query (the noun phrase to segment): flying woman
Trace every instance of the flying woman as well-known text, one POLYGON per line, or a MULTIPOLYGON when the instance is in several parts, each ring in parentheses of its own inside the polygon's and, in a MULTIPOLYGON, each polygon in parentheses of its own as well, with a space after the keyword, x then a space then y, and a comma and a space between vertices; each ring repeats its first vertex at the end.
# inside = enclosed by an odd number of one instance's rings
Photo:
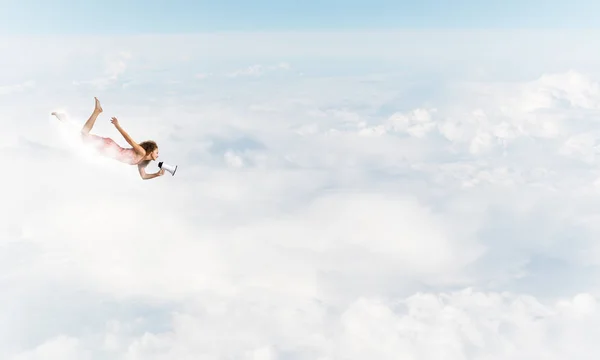
MULTIPOLYGON (((131 148, 124 148, 118 145, 115 141, 108 137, 101 137, 90 133, 98 116, 103 110, 98 99, 94 96, 95 102, 95 107, 93 112, 81 130, 81 136, 84 143, 91 145, 103 155, 129 165, 137 165, 141 178, 145 180, 164 175, 164 169, 161 168, 157 173, 146 173, 145 169, 151 161, 156 161, 158 157, 158 146, 154 141, 150 140, 144 141, 138 144, 122 129, 116 116, 111 118, 111 122, 131 146, 131 148)), ((52 111, 51 115, 55 116, 62 121, 61 114, 52 111)))

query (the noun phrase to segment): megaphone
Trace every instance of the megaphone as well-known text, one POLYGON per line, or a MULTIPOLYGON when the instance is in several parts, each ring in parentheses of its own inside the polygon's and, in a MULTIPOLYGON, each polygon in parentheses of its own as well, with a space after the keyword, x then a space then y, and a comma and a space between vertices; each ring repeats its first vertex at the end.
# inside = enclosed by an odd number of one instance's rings
POLYGON ((167 171, 173 175, 171 176, 174 176, 177 169, 177 165, 174 166, 172 165, 167 164, 163 162, 159 162, 158 165, 158 167, 167 171))

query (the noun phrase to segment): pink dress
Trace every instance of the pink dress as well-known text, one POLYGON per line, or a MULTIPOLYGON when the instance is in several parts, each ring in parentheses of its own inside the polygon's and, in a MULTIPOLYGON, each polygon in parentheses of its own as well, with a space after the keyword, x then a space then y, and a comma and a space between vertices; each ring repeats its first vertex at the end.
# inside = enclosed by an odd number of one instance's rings
POLYGON ((91 145, 102 154, 113 158, 124 163, 132 165, 136 165, 140 163, 143 157, 139 155, 131 148, 124 148, 118 145, 115 141, 110 138, 102 137, 90 134, 82 134, 82 139, 84 143, 91 145))

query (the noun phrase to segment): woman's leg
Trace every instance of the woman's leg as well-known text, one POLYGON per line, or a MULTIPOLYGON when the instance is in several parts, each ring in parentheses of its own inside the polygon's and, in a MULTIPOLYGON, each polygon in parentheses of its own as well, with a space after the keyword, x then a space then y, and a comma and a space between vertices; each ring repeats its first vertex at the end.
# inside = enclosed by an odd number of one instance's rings
POLYGON ((93 112, 89 118, 86 122, 81 130, 81 135, 86 135, 90 132, 94 125, 96 120, 99 115, 103 110, 98 99, 94 96, 95 102, 95 107, 93 112))

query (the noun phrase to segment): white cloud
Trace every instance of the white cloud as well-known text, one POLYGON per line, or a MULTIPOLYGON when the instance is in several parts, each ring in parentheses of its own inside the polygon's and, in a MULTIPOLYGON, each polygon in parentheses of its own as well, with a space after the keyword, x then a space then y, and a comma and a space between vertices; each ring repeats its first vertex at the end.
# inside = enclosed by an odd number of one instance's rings
MULTIPOLYGON (((534 85, 534 89, 531 89, 531 97, 536 96, 539 100, 537 107, 542 108, 547 107, 551 107, 559 101, 563 101, 570 106, 575 107, 591 109, 597 109, 600 104, 600 85, 583 74, 573 70, 564 73, 554 74, 544 74, 534 85)), ((530 110, 536 109, 536 105, 529 105, 530 110)))
POLYGON ((213 75, 210 73, 197 73, 196 75, 195 73, 195 78, 201 80, 209 78, 209 77, 213 75))
POLYGON ((11 360, 39 360, 53 358, 58 358, 68 360, 84 360, 93 358, 92 354, 81 347, 80 341, 76 338, 64 336, 59 336, 50 340, 49 340, 38 346, 34 349, 18 354, 11 358, 11 360))
POLYGON ((435 113, 435 109, 430 110, 422 109, 415 109, 410 112, 410 114, 406 115, 399 113, 392 115, 388 120, 388 126, 392 131, 401 132, 405 132, 412 136, 420 138, 424 136, 429 132, 435 128, 435 123, 432 119, 432 113, 435 113))
POLYGON ((235 154, 234 152, 230 151, 226 152, 224 156, 225 160, 229 166, 236 167, 240 167, 244 165, 244 160, 240 156, 235 154))
MULTIPOLYGON (((492 48, 483 53, 475 41, 448 41, 446 33, 423 44, 402 35, 252 35, 198 35, 205 45, 196 49, 189 37, 143 37, 96 41, 93 49, 77 52, 86 41, 64 40, 60 61, 38 62, 40 79, 33 77, 29 67, 11 67, 9 85, 36 79, 28 93, 11 91, 11 105, 2 107, 5 132, 0 159, 4 165, 0 233, 0 324, 0 357, 8 359, 68 358, 87 359, 165 359, 232 358, 239 359, 438 358, 440 353, 451 359, 584 358, 593 352, 596 341, 599 249, 596 204, 599 195, 596 147, 599 96, 597 74, 589 72, 585 61, 564 48, 561 59, 537 59, 550 46, 539 42, 540 51, 520 55, 541 68, 518 73, 501 65, 515 45, 488 33, 492 48), (134 139, 157 139, 162 160, 179 166, 177 175, 141 182, 134 168, 73 152, 78 148, 62 137, 55 119, 44 120, 60 105, 78 128, 92 111, 93 95, 102 99, 104 110, 94 130, 125 145, 107 119, 116 115, 134 139), (238 75, 258 75, 290 68, 280 58, 292 59, 302 77, 276 78, 258 76, 248 83, 216 75, 242 68, 238 75), (71 83, 71 79, 98 79, 91 95, 71 83), (451 59, 465 60, 450 73, 432 78, 451 59), (444 43, 472 44, 448 53, 444 43), (467 69, 475 62, 479 70, 475 76, 467 69), (94 69, 83 76, 82 62, 94 69), (98 57, 98 53, 119 54, 124 56, 98 57), (198 82, 196 74, 211 74, 198 82), (348 60, 340 70, 339 58, 348 60)), ((26 42, 34 53, 37 46, 56 46, 58 39, 26 42)), ((17 64, 22 55, 0 61, 17 64)))
POLYGON ((102 75, 91 80, 73 81, 73 85, 82 85, 89 84, 98 89, 103 90, 115 83, 116 83, 125 72, 127 68, 127 61, 131 59, 132 55, 128 52, 121 52, 117 54, 107 55, 104 56, 105 67, 102 75))
POLYGON ((0 85, 0 95, 4 95, 11 94, 19 92, 23 92, 35 86, 35 82, 30 80, 20 84, 4 85, 0 85))
POLYGON ((589 293, 581 293, 553 302, 543 302, 531 296, 501 292, 478 292, 468 289, 449 293, 420 293, 401 299, 361 297, 335 309, 317 302, 297 302, 270 294, 263 296, 246 294, 245 298, 232 299, 197 300, 204 307, 171 314, 169 331, 131 333, 136 324, 110 322, 102 335, 78 340, 60 337, 40 346, 32 351, 20 354, 12 359, 36 359, 54 355, 64 358, 71 356, 86 359, 86 355, 93 353, 114 359, 129 359, 214 358, 233 357, 243 359, 275 359, 287 356, 299 359, 361 359, 372 356, 382 359, 393 359, 399 357, 410 359, 437 359, 442 353, 446 359, 502 359, 506 358, 523 359, 540 356, 550 359, 576 358, 591 359, 597 356, 595 342, 599 320, 597 298, 589 293), (269 296, 272 300, 272 306, 264 306, 269 296), (122 339, 119 343, 108 339, 122 339))
POLYGON ((226 74, 227 77, 236 78, 236 77, 245 76, 256 77, 261 76, 267 73, 279 70, 289 70, 291 66, 285 62, 281 62, 275 65, 266 65, 256 64, 249 66, 246 68, 233 71, 226 74))

